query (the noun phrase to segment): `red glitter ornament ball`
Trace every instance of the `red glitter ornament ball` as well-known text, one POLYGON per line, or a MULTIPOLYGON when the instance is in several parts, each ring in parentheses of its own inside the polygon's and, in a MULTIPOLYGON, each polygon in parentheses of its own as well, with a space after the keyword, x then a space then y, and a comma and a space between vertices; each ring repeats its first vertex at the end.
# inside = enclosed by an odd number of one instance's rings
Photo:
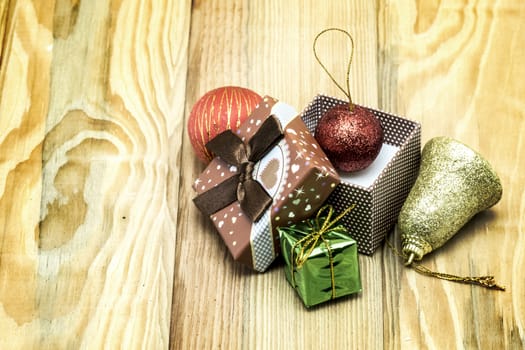
POLYGON ((383 132, 380 121, 374 116, 372 112, 363 107, 354 104, 351 111, 349 104, 342 104, 334 107, 328 110, 320 119, 316 128, 315 137, 319 144, 335 167, 341 171, 352 172, 364 169, 370 165, 375 159, 379 153, 383 142, 383 132))
POLYGON ((261 96, 249 89, 235 86, 225 86, 209 91, 198 100, 193 107, 190 113, 187 126, 189 137, 193 148, 196 154, 203 162, 208 163, 213 159, 213 155, 205 148, 206 143, 222 132, 229 129, 235 132, 241 124, 245 121, 261 100, 261 96))

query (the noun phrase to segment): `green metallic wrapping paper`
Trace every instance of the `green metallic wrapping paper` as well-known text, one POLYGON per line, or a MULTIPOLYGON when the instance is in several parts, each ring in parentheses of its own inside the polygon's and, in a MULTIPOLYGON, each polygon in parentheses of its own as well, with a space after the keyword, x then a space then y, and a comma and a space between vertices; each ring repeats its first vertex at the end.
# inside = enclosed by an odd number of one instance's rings
MULTIPOLYGON (((338 225, 330 228, 321 235, 323 239, 319 239, 312 248, 304 262, 298 266, 297 259, 303 248, 298 242, 315 232, 316 219, 310 219, 288 227, 277 227, 281 241, 282 255, 286 264, 285 273, 287 280, 296 290, 306 307, 310 307, 332 299, 359 292, 362 290, 356 241, 349 236, 343 225, 338 225), (330 253, 332 257, 332 265, 330 261, 330 253), (332 282, 332 268, 333 270, 333 285, 332 282)), ((323 216, 320 221, 328 219, 323 216)))

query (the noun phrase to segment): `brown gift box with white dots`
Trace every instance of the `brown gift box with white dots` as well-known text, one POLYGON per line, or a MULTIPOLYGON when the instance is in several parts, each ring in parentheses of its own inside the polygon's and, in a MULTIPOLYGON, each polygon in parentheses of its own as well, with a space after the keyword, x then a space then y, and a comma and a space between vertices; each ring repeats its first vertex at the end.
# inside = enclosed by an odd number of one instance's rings
MULTIPOLYGON (((363 170, 353 173, 347 173, 339 172, 341 182, 327 200, 327 204, 331 204, 337 212, 341 212, 352 204, 356 204, 355 208, 341 220, 351 236, 357 241, 358 252, 371 255, 377 248, 388 232, 395 224, 400 210, 417 176, 420 160, 421 138, 421 127, 419 123, 377 110, 367 108, 380 120, 384 134, 384 140, 380 153, 371 165, 363 170)), ((349 102, 323 95, 317 95, 302 113, 301 117, 312 134, 314 134, 318 121, 327 110, 337 105, 349 102)))
MULTIPOLYGON (((258 220, 252 222, 243 211, 238 200, 211 214, 210 218, 226 245, 234 259, 260 272, 265 271, 280 253, 279 237, 276 227, 296 223, 312 216, 325 201, 339 183, 339 177, 336 171, 294 108, 270 97, 265 96, 249 117, 237 130, 237 136, 246 144, 268 117, 273 116, 279 120, 284 136, 254 165, 252 176, 271 197, 271 205, 258 220)), ((239 169, 223 160, 219 157, 215 157, 194 182, 193 188, 199 195, 212 189, 239 173, 239 169)))

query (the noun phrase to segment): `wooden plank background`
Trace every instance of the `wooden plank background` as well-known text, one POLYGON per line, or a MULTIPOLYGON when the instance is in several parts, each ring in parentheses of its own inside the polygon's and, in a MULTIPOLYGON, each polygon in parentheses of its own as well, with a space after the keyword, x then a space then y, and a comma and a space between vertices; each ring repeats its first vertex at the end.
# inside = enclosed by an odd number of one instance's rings
MULTIPOLYGON (((100 348, 187 349, 384 349, 517 349, 525 347, 525 171, 525 3, 511 0, 368 0, 320 2, 313 0, 222 1, 70 0, 0 0, 0 349, 96 349, 100 348), (208 90, 225 85, 240 85, 277 98, 302 110, 317 93, 342 96, 314 59, 311 45, 316 34, 329 26, 350 30, 357 44, 349 83, 355 101, 421 122, 423 142, 438 134, 452 136, 479 150, 496 167, 504 186, 503 200, 491 210, 477 215, 452 241, 424 260, 425 265, 440 271, 466 275, 493 274, 508 290, 500 292, 428 278, 404 267, 388 248, 381 247, 373 256, 360 256, 364 292, 307 311, 285 280, 281 264, 261 275, 234 263, 210 223, 193 207, 191 183, 204 167, 193 155, 184 126, 194 102, 208 90)), ((335 35, 326 37, 319 45, 320 56, 334 73, 343 80, 348 47, 335 35)))

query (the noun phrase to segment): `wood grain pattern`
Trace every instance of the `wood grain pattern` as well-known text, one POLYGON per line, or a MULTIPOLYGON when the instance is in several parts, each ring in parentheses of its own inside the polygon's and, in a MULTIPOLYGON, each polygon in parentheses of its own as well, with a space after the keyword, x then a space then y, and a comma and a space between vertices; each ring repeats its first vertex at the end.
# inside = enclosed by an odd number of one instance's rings
POLYGON ((54 2, 10 1, 2 9, 3 37, 1 69, 2 83, 0 110, 2 160, 1 167, 0 313, 1 348, 167 348, 169 341, 176 213, 169 204, 178 196, 179 152, 185 83, 187 53, 184 49, 189 35, 189 3, 120 1, 58 1, 54 2))
MULTIPOLYGON (((228 0, 168 1, 6 0, 0 2, 0 348, 32 349, 93 348, 253 349, 318 348, 343 349, 517 349, 525 347, 525 282, 521 268, 525 263, 525 136, 525 65, 525 4, 511 0, 386 0, 330 1, 228 0), (340 27, 352 32, 356 43, 350 81, 354 101, 421 121, 424 142, 436 135, 450 135, 476 148, 495 166, 503 181, 504 197, 494 208, 476 216, 455 238, 423 261, 425 265, 440 271, 464 275, 493 274, 508 290, 499 292, 432 279, 405 268, 389 248, 381 248, 372 256, 359 256, 364 292, 307 310, 285 280, 281 263, 261 275, 234 263, 213 226, 193 207, 191 184, 205 166, 194 156, 185 128, 188 114, 197 99, 211 89, 225 85, 240 85, 277 98, 302 110, 318 92, 343 97, 314 59, 312 45, 315 34, 328 27, 340 27)), ((337 34, 323 38, 317 46, 322 60, 342 82, 349 48, 337 34)), ((398 242, 396 232, 389 239, 398 242)))
POLYGON ((393 308, 387 308, 387 325, 394 326, 385 340, 399 347, 458 348, 522 348, 525 343, 524 317, 525 281, 520 271, 525 254, 523 234, 525 212, 523 187, 525 176, 517 169, 523 169, 525 119, 523 112, 523 92, 525 84, 519 77, 525 72, 522 64, 515 58, 525 55, 523 19, 525 15, 525 5, 511 1, 477 2, 442 1, 426 2, 401 1, 381 8, 380 13, 389 21, 382 21, 384 35, 379 41, 385 52, 383 72, 389 84, 382 91, 384 107, 418 120, 423 124, 423 142, 436 135, 450 135, 479 150, 496 168, 503 182, 504 195, 500 203, 489 211, 480 214, 471 222, 448 244, 425 260, 426 265, 438 270, 463 275, 480 275, 493 274, 508 289, 503 294, 437 281, 394 269, 392 258, 385 254, 384 266, 396 288, 387 288, 385 296, 393 308))

